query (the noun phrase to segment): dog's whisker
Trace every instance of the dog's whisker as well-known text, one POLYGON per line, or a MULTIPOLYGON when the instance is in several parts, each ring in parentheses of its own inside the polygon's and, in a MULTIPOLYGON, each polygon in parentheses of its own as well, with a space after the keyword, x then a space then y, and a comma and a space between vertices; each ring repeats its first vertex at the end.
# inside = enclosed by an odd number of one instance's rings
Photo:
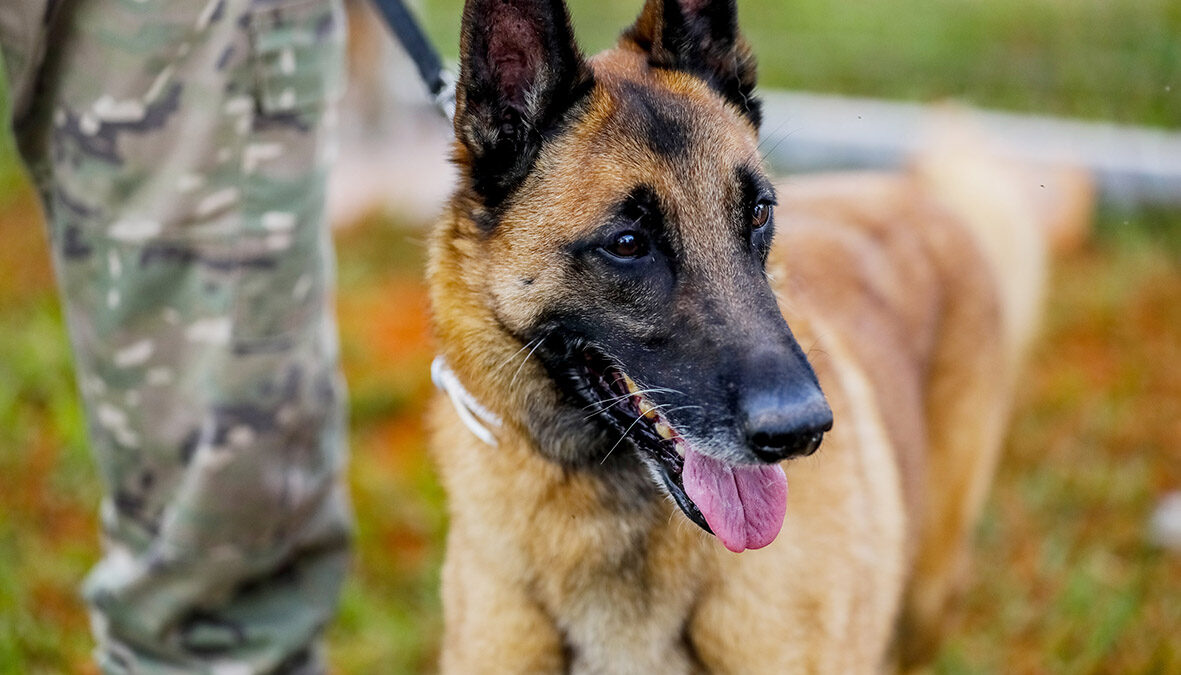
POLYGON ((515 386, 515 382, 522 371, 525 365, 532 356, 541 345, 543 340, 538 338, 536 346, 533 347, 518 367, 508 386, 511 390, 515 386))
POLYGON ((789 131, 789 132, 782 134, 771 148, 762 153, 765 156, 773 154, 783 143, 794 135, 794 131, 789 131))
MULTIPOLYGON (((614 450, 627 436, 631 431, 645 416, 644 414, 639 414, 628 427, 608 452, 604 456, 603 460, 601 460, 601 464, 606 461, 606 460, 614 450)), ((659 405, 653 406, 653 410, 661 411, 669 406, 671 404, 663 404, 659 405)))
MULTIPOLYGON (((610 399, 603 399, 603 401, 616 401, 624 399, 634 395, 639 395, 651 393, 659 393, 682 394, 677 390, 668 388, 652 387, 648 388, 639 389, 633 392, 629 392, 613 397, 610 399)), ((597 404, 593 403, 583 408, 585 409, 597 404)))
POLYGON ((785 119, 780 122, 773 131, 768 134, 765 134, 756 146, 757 150, 761 150, 764 143, 777 135, 790 120, 785 119))
POLYGON ((812 342, 805 351, 806 356, 811 360, 812 355, 828 356, 828 352, 823 347, 819 345, 820 341, 819 338, 814 338, 812 342))
POLYGON ((585 411, 597 407, 599 408, 583 419, 588 419, 603 412, 619 402, 636 395, 642 395, 650 393, 662 393, 679 394, 680 392, 675 390, 664 388, 647 388, 615 396, 608 399, 604 399, 590 403, 581 409, 585 411))
MULTIPOLYGON (((610 399, 606 399, 592 403, 582 408, 583 411, 594 409, 588 414, 583 417, 583 420, 587 420, 602 414, 610 409, 619 403, 631 398, 632 394, 629 394, 617 396, 610 399)), ((644 393, 642 390, 636 393, 644 393)))
POLYGON ((535 342, 539 342, 544 339, 545 335, 526 342, 520 349, 519 349, 492 369, 490 373, 494 375, 509 365, 519 355, 533 346, 535 342))
MULTIPOLYGON (((604 456, 600 463, 600 464, 604 463, 610 455, 628 435, 635 426, 645 417, 643 414, 639 414, 622 434, 612 447, 604 456)), ((654 406, 653 409, 660 410, 667 407, 669 404, 662 404, 664 405, 654 406)))
MULTIPOLYGON (((695 409, 704 410, 704 407, 699 405, 683 405, 661 411, 667 416, 673 412, 686 409, 695 409)), ((674 427, 670 427, 672 430, 674 435, 669 440, 688 440, 674 427)))
POLYGON ((636 417, 636 418, 604 456, 600 463, 603 464, 612 453, 627 436, 635 426, 643 418, 642 414, 636 417))

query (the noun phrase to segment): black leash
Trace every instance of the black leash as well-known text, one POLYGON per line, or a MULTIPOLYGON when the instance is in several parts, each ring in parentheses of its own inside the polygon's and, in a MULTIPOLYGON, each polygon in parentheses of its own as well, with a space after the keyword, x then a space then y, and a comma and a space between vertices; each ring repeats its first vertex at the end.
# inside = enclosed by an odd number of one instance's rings
POLYGON ((420 26, 402 0, 372 0, 388 25, 414 63, 436 106, 449 120, 453 119, 455 111, 455 77, 451 72, 444 68, 439 55, 420 26))

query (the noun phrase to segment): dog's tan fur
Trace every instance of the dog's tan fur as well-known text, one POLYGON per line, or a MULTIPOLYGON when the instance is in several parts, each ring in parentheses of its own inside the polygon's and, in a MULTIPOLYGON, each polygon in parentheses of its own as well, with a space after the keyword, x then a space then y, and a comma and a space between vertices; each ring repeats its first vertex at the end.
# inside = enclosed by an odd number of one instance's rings
MULTIPOLYGON (((531 409, 557 401, 553 383, 509 332, 536 319, 537 299, 595 305, 562 281, 561 245, 586 228, 635 177, 693 188, 676 207, 687 213, 711 208, 711 162, 673 166, 631 139, 621 84, 634 81, 692 106, 706 122, 692 129, 702 147, 733 156, 756 154, 756 132, 698 78, 648 67, 643 55, 626 43, 592 60, 596 86, 579 125, 548 146, 490 237, 473 221, 471 188, 462 186, 432 240, 429 276, 439 348, 470 393, 505 419, 493 448, 467 430, 443 396, 433 410, 433 450, 449 499, 450 527, 443 577, 445 628, 441 664, 445 673, 871 673, 892 663, 919 664, 937 642, 949 601, 958 587, 967 544, 996 463, 1021 353, 1036 316, 1044 254, 1037 209, 995 164, 971 156, 939 157, 903 173, 796 178, 779 185, 778 234, 768 266, 784 314, 816 371, 837 420, 818 455, 784 464, 791 490, 784 529, 768 548, 733 555, 692 524, 666 499, 622 506, 596 473, 565 468, 541 453, 522 418, 531 409), (562 222, 560 231, 534 224, 562 222)), ((689 229, 685 236, 708 240, 710 231, 689 229)))

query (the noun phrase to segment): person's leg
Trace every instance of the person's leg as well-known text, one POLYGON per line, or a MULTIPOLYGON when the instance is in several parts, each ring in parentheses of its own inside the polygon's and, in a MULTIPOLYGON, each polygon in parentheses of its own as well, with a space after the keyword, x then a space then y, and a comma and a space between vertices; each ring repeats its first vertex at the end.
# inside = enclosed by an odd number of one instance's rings
POLYGON ((23 0, 27 14, 40 15, 35 3, 56 9, 28 40, 4 29, 6 60, 13 83, 17 140, 42 194, 94 451, 110 494, 101 508, 106 554, 89 576, 83 593, 92 607, 101 668, 108 673, 200 673, 314 672, 320 669, 319 635, 334 613, 347 560, 350 514, 340 478, 345 460, 343 398, 332 304, 333 257, 323 213, 331 107, 343 82, 343 18, 338 0, 70 0, 46 3, 23 0))

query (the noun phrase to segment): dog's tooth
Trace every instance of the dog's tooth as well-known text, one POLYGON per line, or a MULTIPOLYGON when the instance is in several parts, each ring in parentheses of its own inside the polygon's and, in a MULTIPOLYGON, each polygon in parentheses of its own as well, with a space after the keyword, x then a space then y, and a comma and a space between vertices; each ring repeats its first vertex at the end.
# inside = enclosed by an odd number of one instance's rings
POLYGON ((638 392, 638 388, 636 386, 629 376, 624 373, 620 373, 620 376, 626 389, 630 393, 635 394, 638 392))
POLYGON ((675 436, 673 429, 667 423, 662 420, 657 420, 654 425, 656 431, 663 439, 673 439, 675 436))
POLYGON ((637 408, 643 417, 650 420, 657 420, 657 411, 645 398, 636 396, 634 399, 636 402, 637 408))

